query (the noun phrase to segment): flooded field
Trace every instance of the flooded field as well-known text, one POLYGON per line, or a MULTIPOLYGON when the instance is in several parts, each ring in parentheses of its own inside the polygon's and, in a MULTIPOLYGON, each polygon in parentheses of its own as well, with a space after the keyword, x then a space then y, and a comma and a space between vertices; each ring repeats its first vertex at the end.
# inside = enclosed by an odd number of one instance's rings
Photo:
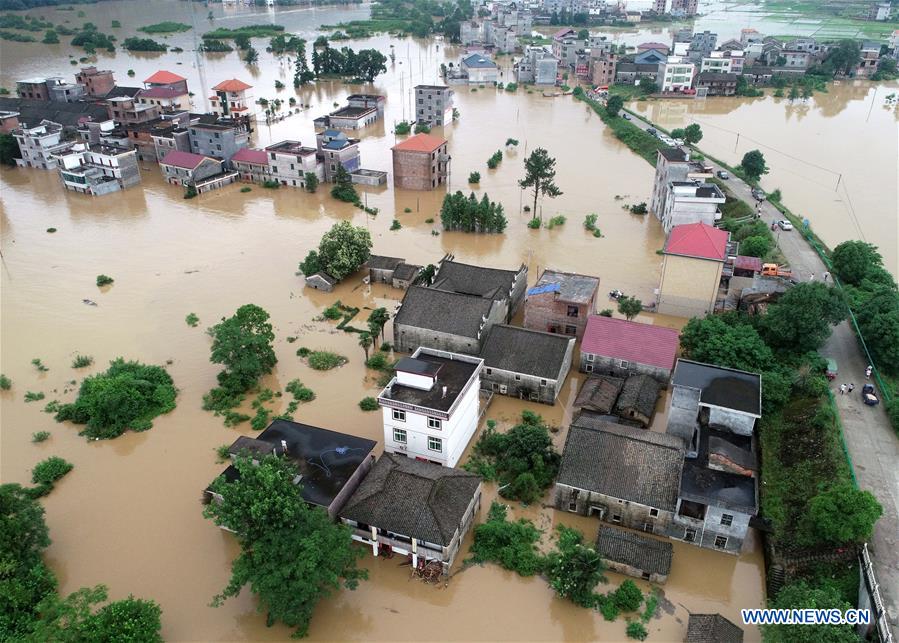
MULTIPOLYGON (((649 301, 658 281, 663 234, 655 219, 628 214, 622 205, 649 200, 653 169, 617 142, 591 111, 569 99, 460 87, 455 96, 461 119, 441 133, 450 140, 451 189, 464 189, 469 171, 481 171, 479 191, 504 204, 510 224, 504 235, 432 234, 442 194, 371 188, 364 198, 381 212, 376 218, 332 199, 324 188, 314 195, 291 189, 240 191, 237 185, 185 202, 180 189, 162 183, 157 166, 146 166, 142 186, 101 199, 63 191, 54 172, 7 170, 0 171, 0 365, 15 385, 0 395, 0 475, 3 481, 28 483, 32 465, 51 454, 73 461, 75 468, 44 501, 53 542, 48 556, 65 592, 102 581, 115 599, 131 594, 157 599, 163 607, 163 635, 169 640, 276 640, 290 634, 284 627, 267 628, 248 591, 216 610, 207 604, 224 585, 237 548, 233 538, 201 518, 200 492, 220 471, 213 449, 251 431, 246 424, 231 430, 200 408, 202 394, 213 386, 218 368, 209 363, 209 340, 203 329, 249 301, 267 309, 275 326, 278 367, 262 384, 276 390, 298 377, 318 395, 295 415, 298 420, 381 440, 380 414, 361 412, 355 403, 377 390, 354 337, 314 318, 337 299, 358 307, 394 307, 402 292, 350 279, 330 294, 304 289, 296 264, 335 221, 348 220, 371 229, 375 251, 429 264, 452 252, 459 260, 500 267, 528 264, 532 284, 544 267, 599 275, 602 294, 615 287, 649 301), (25 391, 43 391, 49 399, 71 400, 66 384, 100 370, 117 356, 167 366, 179 388, 178 409, 156 420, 152 431, 87 443, 72 425, 58 425, 42 409, 45 402, 24 403, 25 391), (568 223, 553 230, 529 230, 521 206, 530 200, 517 187, 526 150, 543 145, 558 159, 559 198, 543 201, 543 217, 565 214, 568 223), (310 370, 294 355, 298 346, 335 350, 351 360, 344 367, 324 374, 310 370), (496 170, 486 170, 486 159, 510 137, 520 140, 496 170), (598 240, 583 229, 583 218, 594 211, 604 236, 598 240), (69 367, 75 353, 93 355, 96 365, 82 371, 69 367), (103 272, 116 282, 102 293, 93 282, 103 272), (32 432, 52 431, 47 443, 31 444, 32 432), (51 370, 40 374, 29 362, 38 356, 51 370), (192 311, 201 319, 194 329, 183 320, 192 311), (402 230, 388 230, 394 217, 402 222, 402 230)), ((491 566, 465 569, 440 589, 411 580, 397 560, 365 558, 371 580, 321 603, 311 626, 312 639, 621 640, 626 622, 607 623, 597 614, 557 599, 541 579, 522 579, 491 566)), ((409 87, 421 82, 436 82, 439 63, 457 59, 459 51, 434 42, 373 37, 362 45, 396 52, 396 62, 370 87, 327 82, 293 93, 290 68, 260 50, 260 65, 247 68, 234 53, 204 59, 202 76, 190 51, 193 31, 168 39, 188 51, 161 55, 100 54, 97 65, 115 70, 120 84, 136 84, 161 67, 187 76, 200 111, 208 86, 234 76, 255 84, 256 97, 293 96, 311 108, 254 132, 255 145, 291 138, 313 143, 312 120, 361 89, 389 95, 385 120, 363 132, 362 161, 366 168, 391 170, 392 124, 410 115, 409 87), (289 88, 275 91, 278 78, 289 88)), ((661 616, 648 626, 653 640, 681 640, 689 611, 719 612, 736 621, 740 608, 761 606, 765 599, 760 544, 751 541, 738 559, 677 543, 661 616)), ((55 22, 91 20, 105 31, 112 19, 122 20, 121 40, 138 26, 166 19, 190 22, 193 3, 115 2, 84 6, 85 18, 51 10, 38 12, 55 22)), ((18 77, 73 73, 70 47, 0 43, 0 85, 12 87, 18 77)), ((368 15, 365 7, 217 12, 216 26, 234 26, 272 19, 312 39, 318 24, 368 15)), ((558 427, 568 422, 578 377, 572 376, 555 408, 496 399, 487 414, 507 427, 524 408, 534 409, 558 427)), ((767 101, 707 103, 711 111, 694 116, 729 129, 738 129, 726 115, 735 113, 741 126, 775 103, 767 101)), ((577 527, 593 538, 597 522, 538 508, 516 509, 550 534, 557 520, 577 527)), ((891 122, 876 108, 878 132, 868 149, 881 156, 891 122)), ((770 182, 783 188, 788 205, 805 194, 784 173, 770 182)), ((820 126, 831 133, 847 126, 839 114, 857 111, 850 101, 820 126)), ((679 327, 683 320, 643 315, 640 320, 679 327)), ((888 168, 869 168, 884 188, 890 188, 888 168)), ((774 139, 804 149, 805 137, 783 135, 774 139)), ((895 189, 890 210, 882 195, 877 213, 895 215, 895 189)), ((713 127, 704 128, 711 153, 719 146, 713 127)), ((861 216, 852 178, 847 175, 850 193, 861 216)), ((511 58, 500 59, 507 80, 511 58)), ((487 488, 484 510, 496 490, 487 488)), ((818 211, 808 214, 818 229, 818 211)))

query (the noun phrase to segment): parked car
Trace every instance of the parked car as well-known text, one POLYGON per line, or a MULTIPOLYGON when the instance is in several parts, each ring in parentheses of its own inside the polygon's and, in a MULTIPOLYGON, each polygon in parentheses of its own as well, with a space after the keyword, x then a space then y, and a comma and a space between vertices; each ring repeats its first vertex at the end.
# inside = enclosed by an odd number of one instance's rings
POLYGON ((825 374, 828 380, 833 381, 837 377, 838 373, 838 366, 836 360, 832 358, 827 358, 827 364, 825 374))
POLYGON ((871 406, 875 406, 879 404, 879 400, 875 393, 874 385, 870 384, 865 384, 862 389, 862 395, 864 404, 871 406))
POLYGON ((631 120, 631 116, 626 112, 622 112, 622 118, 625 120, 631 120))
POLYGON ((728 172, 723 170, 719 170, 718 172, 717 170, 717 177, 720 179, 725 180, 729 180, 730 176, 728 172))
POLYGON ((790 231, 794 229, 792 223, 786 220, 778 220, 777 223, 778 227, 785 231, 790 231))
POLYGON ((676 145, 675 144, 675 140, 670 137, 665 135, 658 135, 659 140, 667 145, 672 146, 676 145))
POLYGON ((651 127, 650 127, 645 131, 649 134, 654 136, 657 135, 657 131, 655 128, 651 127))
POLYGON ((766 197, 764 191, 759 188, 753 188, 751 191, 752 196, 759 201, 763 201, 766 197))
POLYGON ((675 138, 674 140, 673 138, 674 144, 676 144, 678 146, 683 146, 685 143, 686 142, 682 139, 675 138))

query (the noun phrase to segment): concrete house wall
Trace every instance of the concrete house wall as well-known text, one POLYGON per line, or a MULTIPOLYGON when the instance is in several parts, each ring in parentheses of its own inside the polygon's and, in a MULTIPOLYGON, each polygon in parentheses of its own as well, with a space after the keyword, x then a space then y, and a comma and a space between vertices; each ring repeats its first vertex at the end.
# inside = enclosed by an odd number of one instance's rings
POLYGON ((667 534, 674 519, 674 512, 659 509, 594 492, 569 486, 557 482, 554 487, 553 500, 556 509, 588 516, 595 515, 605 522, 649 533, 667 534))
POLYGON ((531 329, 568 335, 576 336, 578 340, 582 339, 586 326, 588 316, 594 312, 595 300, 595 295, 589 303, 577 304, 558 299, 558 293, 550 292, 545 292, 528 296, 525 302, 524 321, 524 326, 531 329), (569 316, 569 307, 573 307, 576 311, 576 316, 569 316), (570 332, 573 326, 574 332, 570 332))
POLYGON ((505 307, 495 301, 487 318, 482 324, 478 338, 440 332, 428 329, 399 324, 394 321, 394 349, 401 352, 411 352, 420 346, 447 351, 471 354, 475 355, 479 354, 490 328, 494 324, 506 322, 505 307))
POLYGON ((734 510, 710 505, 706 506, 705 520, 699 520, 680 515, 679 511, 682 500, 678 499, 678 508, 674 520, 668 527, 667 534, 670 538, 687 542, 705 548, 732 554, 739 554, 749 528, 750 515, 734 510), (721 525, 721 521, 724 514, 732 515, 732 522, 730 526, 721 525), (728 539, 723 547, 716 546, 716 540, 719 535, 728 539))
POLYGON ((580 354, 580 372, 601 374, 624 378, 630 375, 648 375, 667 387, 671 374, 671 369, 622 360, 615 358, 593 354, 582 350, 580 354))
POLYGON ((634 566, 618 562, 605 558, 603 558, 608 568, 616 572, 636 578, 640 578, 653 583, 663 584, 667 581, 668 575, 657 573, 651 573, 648 578, 644 578, 644 571, 634 566))
POLYGON ((723 266, 721 262, 671 255, 664 255, 662 274, 659 291, 658 313, 682 317, 701 317, 713 311, 723 266))

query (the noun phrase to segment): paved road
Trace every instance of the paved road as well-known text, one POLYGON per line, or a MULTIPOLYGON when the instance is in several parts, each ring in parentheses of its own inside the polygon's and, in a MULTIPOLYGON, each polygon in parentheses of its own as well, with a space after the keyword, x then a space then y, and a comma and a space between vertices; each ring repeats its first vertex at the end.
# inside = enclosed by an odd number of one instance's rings
MULTIPOLYGON (((836 327, 821 352, 826 357, 833 357, 838 363, 839 375, 834 384, 835 393, 840 383, 855 383, 856 389, 852 395, 836 395, 837 405, 844 429, 844 435, 860 488, 871 490, 883 506, 885 512, 877 524, 869 546, 894 637, 899 641, 899 441, 888 420, 882 405, 871 409, 862 403, 860 394, 867 362, 847 321, 836 327)), ((797 231, 782 231, 778 228, 776 235, 778 244, 795 277, 801 280, 822 280, 826 269, 818 255, 797 231)), ((756 204, 749 185, 732 174, 727 184, 734 195, 751 204, 756 204)), ((769 223, 783 218, 780 212, 766 201, 759 206, 762 219, 769 223)), ((631 113, 633 123, 645 130, 651 124, 631 113)), ((716 172, 725 169, 706 159, 716 172)))

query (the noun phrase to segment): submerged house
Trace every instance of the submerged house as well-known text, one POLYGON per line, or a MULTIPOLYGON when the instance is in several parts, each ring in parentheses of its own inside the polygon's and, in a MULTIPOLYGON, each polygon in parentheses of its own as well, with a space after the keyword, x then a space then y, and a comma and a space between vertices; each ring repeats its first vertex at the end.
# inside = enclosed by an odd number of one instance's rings
MULTIPOLYGON (((270 454, 287 458, 297 466, 298 475, 294 483, 302 486, 301 497, 311 505, 324 508, 333 520, 372 467, 374 460, 373 451, 377 443, 372 440, 286 420, 278 419, 255 438, 240 436, 229 448, 229 456, 233 459, 240 455, 250 455, 254 460, 270 454)), ((221 475, 227 482, 232 483, 240 478, 240 472, 231 464, 221 475)), ((222 497, 206 488, 204 502, 221 501, 222 497)))
POLYGON ((724 617, 717 614, 689 614, 688 626, 685 643, 743 643, 744 634, 741 628, 724 617))
POLYGON ((662 386, 657 380, 647 375, 641 375, 628 376, 615 405, 615 414, 624 419, 626 423, 632 423, 643 428, 648 428, 652 422, 656 406, 662 386))
POLYGON ((528 272, 527 266, 523 263, 515 270, 500 269, 456 262, 453 255, 447 255, 440 263, 432 281, 432 287, 457 293, 472 295, 496 301, 502 305, 505 324, 509 323, 524 301, 528 272))
POLYGON ((610 416, 615 408, 616 401, 624 385, 624 379, 610 376, 595 375, 587 378, 582 384, 574 403, 574 409, 610 416))
POLYGON ((671 374, 679 343, 679 332, 670 328, 596 315, 590 315, 581 347, 580 371, 622 377, 639 374, 650 375, 666 387, 671 374))
POLYGON ((352 538, 371 547, 373 555, 398 553, 409 557, 414 568, 432 560, 441 563, 445 574, 449 569, 480 507, 481 478, 468 472, 419 461, 385 452, 339 514, 341 521, 353 529, 352 538))
POLYGON ((570 370, 575 338, 502 324, 497 324, 492 327, 480 355, 484 360, 484 369, 481 375, 481 388, 501 394, 553 405, 570 370))
POLYGON ((600 278, 551 270, 545 270, 538 280, 537 284, 527 291, 524 312, 524 326, 531 329, 574 336, 582 340, 588 317, 595 312, 595 303, 600 278))
POLYGON ((605 561, 609 569, 627 575, 656 583, 665 583, 670 572, 673 550, 673 544, 609 525, 602 525, 599 530, 596 546, 596 551, 605 561))
POLYGON ((406 289, 415 281, 421 271, 422 266, 406 263, 404 259, 384 256, 371 255, 366 264, 369 271, 369 279, 370 283, 378 282, 391 284, 395 288, 406 289))
POLYGON ((560 469, 554 488, 554 504, 557 509, 587 515, 596 515, 603 521, 650 533, 667 534, 677 508, 678 490, 684 460, 682 441, 672 436, 608 422, 582 413, 571 424, 563 451, 560 469))

